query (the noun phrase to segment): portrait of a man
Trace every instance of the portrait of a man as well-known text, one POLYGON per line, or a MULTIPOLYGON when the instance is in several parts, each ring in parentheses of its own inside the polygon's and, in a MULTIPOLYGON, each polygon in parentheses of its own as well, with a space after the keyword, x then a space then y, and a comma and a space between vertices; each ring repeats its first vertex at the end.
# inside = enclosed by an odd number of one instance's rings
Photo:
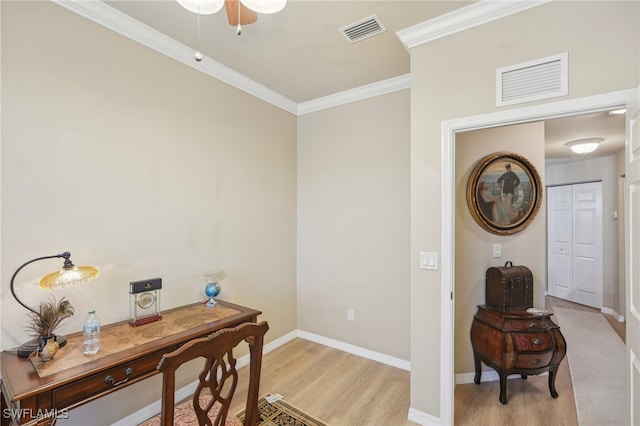
POLYGON ((514 229, 521 229, 522 225, 526 226, 528 220, 533 218, 537 212, 540 202, 539 196, 541 192, 539 178, 535 169, 523 158, 514 154, 498 153, 486 157, 478 163, 469 181, 467 198, 472 214, 478 223, 492 232, 501 233, 509 233, 514 229))

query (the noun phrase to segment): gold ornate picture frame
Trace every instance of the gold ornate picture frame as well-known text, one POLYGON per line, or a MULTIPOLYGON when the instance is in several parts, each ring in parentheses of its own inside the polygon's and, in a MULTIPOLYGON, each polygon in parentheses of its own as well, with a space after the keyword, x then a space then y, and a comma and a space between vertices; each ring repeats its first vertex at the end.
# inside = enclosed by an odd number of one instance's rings
POLYGON ((484 229, 494 234, 501 235, 507 235, 514 234, 523 230, 532 222, 539 210, 542 198, 542 188, 540 178, 534 166, 525 158, 517 154, 506 152, 497 152, 486 156, 477 163, 471 173, 467 186, 467 203, 474 220, 484 229))

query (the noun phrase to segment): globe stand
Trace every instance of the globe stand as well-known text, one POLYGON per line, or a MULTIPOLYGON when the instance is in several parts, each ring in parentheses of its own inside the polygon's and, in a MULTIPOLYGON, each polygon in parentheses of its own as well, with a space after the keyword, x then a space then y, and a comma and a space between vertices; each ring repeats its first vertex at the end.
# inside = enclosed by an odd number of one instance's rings
POLYGON ((220 287, 219 283, 215 282, 210 282, 206 284, 205 289, 205 293, 209 298, 210 299, 206 302, 207 307, 214 307, 217 303, 214 298, 216 296, 220 294, 220 287))

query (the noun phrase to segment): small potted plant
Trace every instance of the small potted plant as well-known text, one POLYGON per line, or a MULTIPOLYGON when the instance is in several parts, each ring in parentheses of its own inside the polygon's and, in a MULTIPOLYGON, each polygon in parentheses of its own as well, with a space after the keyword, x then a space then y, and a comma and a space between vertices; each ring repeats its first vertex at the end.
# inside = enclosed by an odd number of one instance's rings
POLYGON ((30 313, 30 318, 28 326, 35 338, 39 343, 37 354, 43 361, 47 361, 51 359, 59 349, 59 345, 57 341, 54 332, 64 319, 73 316, 74 309, 70 302, 63 297, 59 302, 52 295, 48 300, 41 302, 39 307, 39 311, 30 313))

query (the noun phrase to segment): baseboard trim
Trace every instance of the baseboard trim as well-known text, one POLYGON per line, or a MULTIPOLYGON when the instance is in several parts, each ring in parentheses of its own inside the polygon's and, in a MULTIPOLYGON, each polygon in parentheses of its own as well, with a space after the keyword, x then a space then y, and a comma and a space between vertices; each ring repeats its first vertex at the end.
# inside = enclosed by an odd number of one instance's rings
POLYGON ((405 360, 380 353, 359 347, 336 340, 301 330, 297 330, 297 336, 304 339, 330 347, 368 359, 408 371, 410 371, 410 361, 405 360))
POLYGON ((605 307, 601 308, 601 313, 606 314, 612 316, 619 322, 625 322, 625 318, 624 315, 621 315, 611 308, 608 308, 605 307))
MULTIPOLYGON (((469 372, 465 373, 456 374, 455 379, 455 384, 465 384, 474 383, 475 372, 469 372)), ((499 381, 499 374, 494 370, 482 370, 481 378, 481 382, 499 381)), ((520 374, 508 375, 507 380, 512 379, 521 378, 520 374)), ((544 372, 538 375, 543 376, 548 375, 548 372, 544 372)))
POLYGON ((409 420, 420 425, 441 425, 441 419, 433 416, 424 412, 411 408, 410 407, 408 415, 408 420, 409 420))
MULTIPOLYGON (((468 373, 461 373, 455 375, 455 385, 461 384, 465 384, 474 383, 475 372, 470 372, 468 373)), ((495 370, 482 370, 481 381, 499 381, 499 376, 495 370)))

